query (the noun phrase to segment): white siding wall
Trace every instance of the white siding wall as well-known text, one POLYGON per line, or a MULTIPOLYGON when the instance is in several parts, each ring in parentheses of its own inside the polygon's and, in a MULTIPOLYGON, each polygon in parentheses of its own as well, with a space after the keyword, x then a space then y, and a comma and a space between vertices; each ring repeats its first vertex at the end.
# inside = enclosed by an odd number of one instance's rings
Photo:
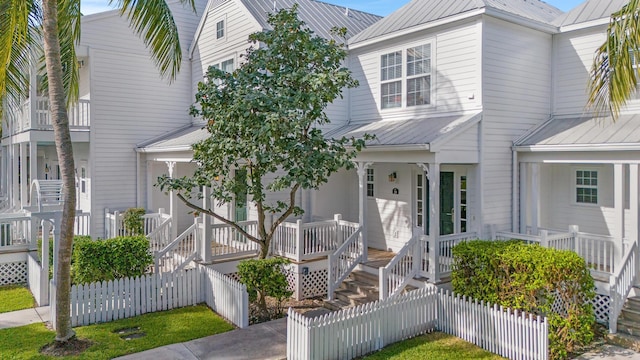
POLYGON ((355 170, 341 170, 330 177, 329 181, 317 191, 314 191, 312 200, 313 216, 317 218, 330 219, 335 214, 342 214, 343 219, 349 221, 358 222, 359 218, 359 199, 358 176, 355 170))
MULTIPOLYGON (((400 39, 396 39, 352 51, 350 58, 350 66, 355 78, 359 80, 361 86, 351 91, 351 120, 356 121, 424 116, 434 113, 478 109, 480 105, 480 77, 479 70, 480 52, 479 47, 481 35, 479 26, 475 20, 452 26, 442 27, 409 35, 400 39), (380 55, 432 42, 433 91, 435 95, 431 106, 425 106, 380 110, 380 55)), ((406 74, 406 60, 402 72, 406 74)))
POLYGON ((484 108, 482 124, 482 168, 481 172, 483 200, 483 224, 496 224, 499 229, 511 229, 512 179, 512 154, 511 147, 514 140, 522 135, 529 129, 547 119, 550 111, 551 63, 552 43, 550 35, 487 17, 485 24, 483 67, 483 98, 484 108))
MULTIPOLYGON (((92 180, 92 214, 103 214, 105 208, 125 208, 136 206, 136 155, 133 149, 139 143, 185 125, 191 121, 186 111, 190 103, 191 83, 190 61, 183 60, 180 76, 170 85, 161 78, 142 41, 131 32, 125 19, 121 19, 115 12, 93 16, 82 22, 82 44, 90 49, 92 117, 90 141, 91 145, 92 180)), ((181 45, 186 54, 200 16, 172 1, 173 16, 180 31, 181 45)), ((103 216, 92 216, 92 228, 96 237, 103 233, 103 216)), ((201 0, 197 2, 200 13, 206 1, 201 0)))

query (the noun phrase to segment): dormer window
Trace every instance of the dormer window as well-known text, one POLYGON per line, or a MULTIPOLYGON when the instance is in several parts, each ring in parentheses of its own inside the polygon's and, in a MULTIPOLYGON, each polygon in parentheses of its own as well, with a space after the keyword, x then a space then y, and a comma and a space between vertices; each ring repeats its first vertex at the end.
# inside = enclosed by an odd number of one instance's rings
POLYGON ((431 44, 425 44, 398 51, 381 55, 381 108, 384 109, 425 105, 431 104, 431 44), (403 77, 403 63, 406 64, 406 73, 403 77))

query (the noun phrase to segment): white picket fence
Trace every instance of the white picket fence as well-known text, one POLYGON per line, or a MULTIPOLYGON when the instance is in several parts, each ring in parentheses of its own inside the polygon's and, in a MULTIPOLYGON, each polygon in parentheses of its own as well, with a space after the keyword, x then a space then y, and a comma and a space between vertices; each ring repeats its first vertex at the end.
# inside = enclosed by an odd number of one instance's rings
POLYGON ((548 356, 548 326, 546 318, 537 317, 467 300, 440 290, 433 286, 428 286, 402 295, 313 318, 306 317, 289 308, 288 321, 287 358, 291 360, 300 359, 351 359, 380 349, 387 345, 425 333, 437 330, 460 337, 489 351, 514 359, 527 359, 546 360, 548 356))
MULTIPOLYGON (((72 326, 80 326, 132 317, 147 313, 194 305, 204 301, 219 314, 240 327, 248 327, 248 295, 245 287, 236 281, 205 267, 199 267, 173 273, 151 274, 134 278, 129 278, 78 285, 73 285, 71 289, 71 320, 72 326)), ((52 321, 55 317, 55 309, 53 309, 52 321)), ((55 289, 52 285, 52 291, 55 295, 55 289)))
POLYGON ((202 267, 203 279, 204 301, 210 308, 236 325, 241 328, 249 327, 248 311, 249 301, 246 286, 212 269, 202 267))

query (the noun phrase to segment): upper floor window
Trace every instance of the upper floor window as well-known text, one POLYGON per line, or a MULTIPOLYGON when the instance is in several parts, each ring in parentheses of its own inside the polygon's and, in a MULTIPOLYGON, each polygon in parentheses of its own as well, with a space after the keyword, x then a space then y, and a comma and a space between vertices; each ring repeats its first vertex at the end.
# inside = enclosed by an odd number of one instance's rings
POLYGON ((220 39, 224 37, 225 35, 225 24, 224 20, 221 20, 216 23, 216 39, 220 39))
POLYGON ((598 204, 598 172, 593 170, 576 170, 576 203, 587 204, 598 204))
POLYGON ((409 48, 402 51, 396 51, 381 56, 381 109, 395 108, 404 106, 408 107, 422 105, 427 105, 431 103, 431 44, 425 44, 409 48), (406 74, 403 75, 403 64, 406 64, 406 74))

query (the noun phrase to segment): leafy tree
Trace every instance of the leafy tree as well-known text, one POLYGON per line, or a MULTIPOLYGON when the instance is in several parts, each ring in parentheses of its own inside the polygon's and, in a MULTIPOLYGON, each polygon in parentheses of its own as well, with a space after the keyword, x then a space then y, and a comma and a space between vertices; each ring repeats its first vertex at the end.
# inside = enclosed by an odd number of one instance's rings
POLYGON ((597 114, 603 113, 610 114, 614 120, 618 117, 621 108, 630 98, 638 83, 638 68, 633 68, 640 60, 640 0, 631 0, 618 11, 613 13, 608 27, 606 40, 596 51, 594 61, 590 73, 588 106, 592 107, 597 114))
MULTIPOLYGON (((26 98, 29 87, 29 78, 32 55, 44 49, 50 114, 61 175, 64 188, 62 221, 60 225, 61 234, 59 239, 57 271, 54 277, 57 285, 56 312, 56 340, 59 344, 75 337, 70 322, 70 270, 76 200, 75 186, 74 161, 68 121, 67 106, 78 99, 78 69, 75 47, 80 38, 80 0, 0 0, 0 97, 0 101, 12 108, 17 107, 26 98)), ((115 3, 122 14, 127 17, 134 31, 142 37, 161 73, 171 79, 175 79, 181 63, 181 51, 177 28, 173 20, 169 6, 165 0, 138 1, 134 0, 109 0, 109 4, 115 3)), ((195 10, 195 0, 179 0, 184 4, 188 4, 195 10)))
MULTIPOLYGON (((298 189, 315 189, 327 182, 330 175, 341 168, 353 168, 352 160, 364 144, 364 139, 326 139, 319 127, 330 122, 324 111, 325 107, 342 94, 342 88, 358 86, 349 70, 341 66, 346 54, 343 44, 333 39, 325 39, 315 35, 297 16, 297 5, 290 10, 282 10, 267 19, 273 30, 255 33, 249 36, 250 47, 244 56, 242 65, 230 74, 213 67, 208 68, 205 81, 199 84, 196 99, 200 106, 191 108, 192 114, 207 120, 206 129, 211 134, 208 138, 193 145, 193 158, 198 166, 193 176, 173 179, 163 176, 158 179, 158 184, 162 190, 171 189, 177 191, 177 197, 197 213, 205 213, 233 227, 247 238, 260 246, 260 258, 266 258, 275 229, 289 216, 302 214, 303 210, 294 204, 298 189), (211 186, 211 198, 218 204, 230 203, 238 196, 246 196, 254 204, 257 211, 257 236, 251 235, 233 219, 217 214, 210 208, 205 208, 193 198, 202 198, 201 186, 211 186), (288 201, 269 201, 268 192, 288 191, 288 201), (267 216, 274 216, 273 222, 267 226, 267 216)), ((346 29, 334 29, 335 36, 345 36, 346 29)))

